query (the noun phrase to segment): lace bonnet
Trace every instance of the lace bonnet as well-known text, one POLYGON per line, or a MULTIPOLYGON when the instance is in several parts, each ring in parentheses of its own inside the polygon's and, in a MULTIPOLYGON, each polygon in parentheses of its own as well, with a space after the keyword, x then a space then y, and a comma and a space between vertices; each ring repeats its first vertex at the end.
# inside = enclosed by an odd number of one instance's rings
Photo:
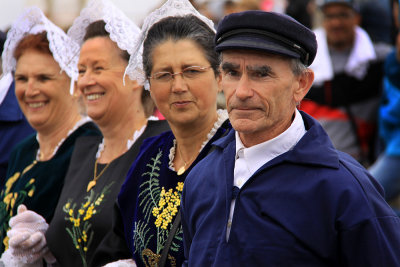
POLYGON ((7 39, 5 43, 2 55, 2 61, 3 75, 2 79, 8 77, 16 68, 16 61, 13 54, 15 49, 22 38, 30 34, 36 34, 46 30, 47 34, 47 38, 49 42, 49 48, 54 58, 58 63, 60 67, 71 79, 71 88, 73 91, 73 81, 76 80, 78 74, 75 67, 77 63, 75 56, 79 51, 79 46, 70 38, 67 35, 64 31, 49 20, 38 7, 31 7, 24 10, 24 11, 20 16, 13 24, 7 35, 7 39))
POLYGON ((162 19, 171 16, 183 16, 191 14, 197 17, 208 25, 214 32, 214 23, 209 19, 198 12, 192 5, 188 0, 169 0, 159 8, 154 11, 145 18, 139 38, 132 50, 133 52, 130 58, 129 63, 125 71, 125 75, 128 75, 131 80, 135 80, 139 83, 145 86, 148 91, 149 85, 143 69, 142 57, 143 45, 144 41, 146 38, 148 30, 156 23, 162 19))
MULTIPOLYGON (((139 27, 109 0, 91 0, 85 8, 81 11, 80 16, 76 18, 68 31, 68 35, 81 46, 85 35, 87 26, 95 21, 102 20, 105 22, 105 30, 109 33, 110 39, 116 43, 121 50, 126 50, 131 56, 133 46, 136 42, 140 31, 139 27)), ((78 63, 79 54, 76 54, 76 60, 78 63)))

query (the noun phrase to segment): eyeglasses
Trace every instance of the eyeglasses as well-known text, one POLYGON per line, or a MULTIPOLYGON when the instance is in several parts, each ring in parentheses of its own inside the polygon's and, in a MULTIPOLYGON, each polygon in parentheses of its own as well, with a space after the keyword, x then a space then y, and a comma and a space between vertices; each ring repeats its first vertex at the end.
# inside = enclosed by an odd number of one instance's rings
POLYGON ((353 18, 353 13, 349 12, 341 12, 337 13, 325 13, 324 15, 324 19, 328 21, 334 20, 335 19, 342 20, 346 20, 351 18, 352 16, 353 18))
POLYGON ((196 66, 190 66, 185 68, 180 72, 173 73, 165 71, 155 73, 151 76, 148 77, 148 78, 158 82, 169 82, 177 75, 182 75, 183 78, 187 80, 192 80, 197 78, 202 74, 208 70, 211 66, 206 67, 196 66))

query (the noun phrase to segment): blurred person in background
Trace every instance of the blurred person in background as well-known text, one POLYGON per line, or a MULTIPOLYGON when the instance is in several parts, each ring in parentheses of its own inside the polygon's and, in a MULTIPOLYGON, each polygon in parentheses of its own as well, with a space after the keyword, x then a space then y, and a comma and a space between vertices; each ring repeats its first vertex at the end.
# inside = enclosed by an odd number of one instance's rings
MULTIPOLYGON (((383 187, 385 191, 385 198, 392 207, 398 216, 400 216, 400 33, 398 33, 396 41, 396 48, 390 53, 386 59, 384 69, 384 83, 382 99, 379 111, 379 136, 382 143, 383 152, 369 169, 371 173, 383 187)), ((399 22, 398 12, 396 10, 394 19, 396 24, 399 22)), ((398 10, 398 4, 393 7, 398 10)))
POLYGON ((380 101, 383 73, 383 55, 376 52, 374 45, 367 33, 359 27, 360 17, 357 7, 351 0, 325 0, 321 8, 323 15, 323 27, 315 30, 318 43, 318 51, 315 60, 311 66, 315 74, 315 80, 312 87, 302 103, 300 108, 318 120, 327 132, 336 148, 351 155, 365 166, 371 165, 377 155, 375 151, 377 132, 377 109, 380 101))
MULTIPOLYGON (((78 45, 69 38, 63 31, 48 20, 39 8, 33 7, 25 10, 23 14, 16 20, 9 32, 3 55, 3 66, 6 74, 10 72, 14 73, 15 83, 15 94, 21 109, 30 124, 38 133, 28 137, 15 147, 10 157, 5 185, 0 194, 0 219, 1 253, 9 246, 8 238, 16 233, 11 232, 7 237, 6 232, 12 225, 9 221, 11 217, 17 214, 17 206, 20 212, 29 209, 41 215, 48 222, 52 221, 55 209, 62 189, 76 139, 80 136, 99 134, 96 126, 86 117, 81 115, 76 95, 70 95, 70 89, 73 84, 71 79, 76 78, 74 69, 68 66, 74 54, 79 51, 78 45)), ((18 251, 11 249, 8 251, 18 253, 18 251)))
POLYGON ((260 0, 226 0, 224 3, 224 16, 233 13, 235 13, 248 10, 260 10, 260 0))
MULTIPOLYGON (((9 157, 14 146, 31 134, 34 133, 34 129, 29 124, 19 106, 15 94, 15 84, 13 78, 12 73, 6 73, 0 80, 0 192, 3 187, 5 181, 9 157)), ((0 55, 2 54, 6 37, 6 33, 0 31, 0 55)), ((0 78, 2 73, 1 60, 0 62, 0 78)))
POLYGON ((67 34, 80 45, 80 52, 76 54, 78 75, 77 88, 83 96, 88 116, 97 124, 103 136, 78 138, 52 222, 48 222, 41 216, 30 211, 21 212, 13 218, 12 230, 15 234, 9 241, 19 253, 13 256, 18 260, 29 259, 29 263, 34 264, 48 258, 53 259, 52 263, 62 266, 88 266, 97 247, 112 227, 112 210, 121 186, 132 163, 135 159, 143 139, 158 134, 168 129, 167 121, 153 120, 154 105, 148 92, 136 81, 124 76, 130 54, 140 32, 138 27, 108 0, 92 0, 76 19, 67 34), (49 223, 47 231, 44 227, 28 231, 36 225, 41 225, 49 223))
POLYGON ((285 11, 286 14, 292 17, 302 24, 311 29, 313 28, 313 20, 316 7, 315 0, 288 0, 287 5, 285 11))
MULTIPOLYGON (((389 46, 390 52, 394 42, 392 34, 395 29, 395 26, 392 15, 392 4, 393 0, 355 0, 355 1, 359 7, 361 17, 360 26, 362 28, 367 32, 375 46, 384 45, 389 46)), ((384 49, 383 47, 379 49, 384 49)))

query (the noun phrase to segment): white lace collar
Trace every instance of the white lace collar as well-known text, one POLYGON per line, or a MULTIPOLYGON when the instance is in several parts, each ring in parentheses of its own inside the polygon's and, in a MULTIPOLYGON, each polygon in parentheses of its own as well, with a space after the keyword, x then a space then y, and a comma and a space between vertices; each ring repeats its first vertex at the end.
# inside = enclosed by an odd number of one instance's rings
MULTIPOLYGON (((207 138, 203 143, 199 151, 199 154, 204 147, 211 139, 224 122, 228 118, 228 114, 226 110, 219 109, 218 111, 217 109, 217 116, 218 116, 217 120, 214 124, 213 127, 207 135, 207 138)), ((169 168, 174 171, 176 171, 173 164, 173 161, 175 157, 176 147, 176 139, 173 140, 173 145, 170 150, 169 157, 169 168)))
MULTIPOLYGON (((145 130, 147 126, 147 124, 146 124, 140 129, 135 131, 133 134, 132 138, 127 140, 127 150, 129 150, 135 142, 142 134, 145 130)), ((100 158, 100 156, 102 152, 104 149, 104 138, 103 138, 101 143, 99 144, 98 149, 96 153, 96 159, 100 158)), ((150 116, 147 120, 150 121, 150 120, 154 121, 159 119, 158 118, 154 116, 150 116)))
MULTIPOLYGON (((57 152, 59 148, 68 137, 78 128, 84 124, 92 120, 89 117, 85 116, 86 117, 82 117, 74 126, 74 127, 69 130, 66 137, 65 137, 61 140, 60 141, 54 149, 50 159, 54 157, 54 156, 57 152)), ((40 144, 38 136, 38 134, 36 134, 36 139, 39 144, 39 147, 37 151, 36 158, 37 161, 40 161, 40 144)))

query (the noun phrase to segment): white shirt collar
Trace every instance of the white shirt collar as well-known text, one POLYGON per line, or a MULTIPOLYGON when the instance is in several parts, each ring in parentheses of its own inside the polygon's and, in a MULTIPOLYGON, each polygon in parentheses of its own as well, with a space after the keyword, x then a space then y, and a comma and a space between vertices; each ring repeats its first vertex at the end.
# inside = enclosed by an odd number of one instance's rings
POLYGON ((250 171, 251 175, 255 173, 259 168, 269 161, 278 156, 288 151, 294 147, 303 136, 306 132, 303 119, 299 111, 296 109, 295 113, 295 117, 292 123, 289 128, 275 138, 248 148, 245 148, 241 141, 238 132, 235 133, 236 137, 236 159, 240 155, 238 154, 239 150, 243 149, 244 158, 250 171))

